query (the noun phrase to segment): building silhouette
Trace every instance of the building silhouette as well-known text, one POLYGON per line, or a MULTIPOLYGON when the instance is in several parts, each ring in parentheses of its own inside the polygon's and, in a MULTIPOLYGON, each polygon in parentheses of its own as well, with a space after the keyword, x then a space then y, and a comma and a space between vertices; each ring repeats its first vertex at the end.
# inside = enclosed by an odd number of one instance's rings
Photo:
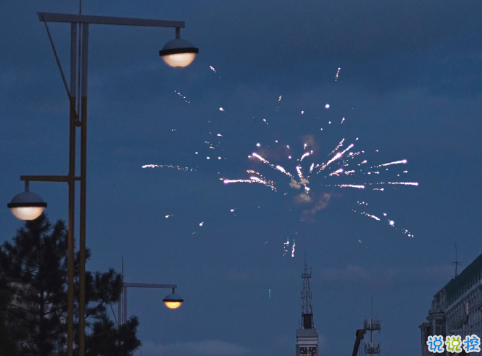
MULTIPOLYGON (((445 336, 460 335, 462 340, 469 335, 476 335, 482 339, 482 253, 466 268, 459 275, 456 270, 455 277, 434 295, 428 314, 427 319, 419 327, 421 331, 421 346, 422 356, 429 356, 433 354, 428 351, 427 341, 429 336, 438 335, 442 335, 445 341, 445 336)), ((470 352, 471 356, 481 356, 482 353, 478 353, 470 352)), ((450 355, 446 350, 443 354, 439 353, 436 355, 450 355)))

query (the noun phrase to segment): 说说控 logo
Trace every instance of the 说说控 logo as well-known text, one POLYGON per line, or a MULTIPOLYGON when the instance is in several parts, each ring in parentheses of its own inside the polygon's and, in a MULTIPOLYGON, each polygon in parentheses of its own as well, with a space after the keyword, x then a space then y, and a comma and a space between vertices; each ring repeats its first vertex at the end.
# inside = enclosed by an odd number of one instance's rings
POLYGON ((438 335, 428 336, 427 343, 428 348, 429 352, 436 353, 444 353, 446 350, 452 353, 459 353, 463 350, 468 353, 472 353, 481 352, 480 345, 480 339, 477 335, 473 334, 474 335, 468 335, 462 340, 460 335, 454 335, 446 336, 444 341, 443 335, 438 335))

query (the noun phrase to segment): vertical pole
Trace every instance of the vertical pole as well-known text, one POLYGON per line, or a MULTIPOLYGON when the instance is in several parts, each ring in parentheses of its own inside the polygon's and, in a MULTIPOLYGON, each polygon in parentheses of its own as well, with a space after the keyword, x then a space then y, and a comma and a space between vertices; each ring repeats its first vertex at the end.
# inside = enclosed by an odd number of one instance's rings
POLYGON ((80 241, 79 245, 80 251, 80 268, 79 277, 80 281, 79 304, 79 356, 85 356, 85 268, 86 228, 86 166, 87 144, 87 96, 88 74, 88 23, 82 23, 82 37, 81 90, 81 178, 80 205, 80 241))
POLYGON ((69 96, 70 104, 70 116, 69 139, 69 178, 68 183, 69 187, 68 200, 68 254, 67 258, 68 262, 68 284, 67 307, 67 356, 73 356, 73 313, 74 279, 74 242, 75 200, 75 141, 76 135, 75 128, 76 114, 75 110, 76 94, 76 65, 77 27, 77 23, 71 23, 71 49, 70 88, 69 96))
POLYGON ((123 323, 125 323, 127 318, 127 296, 128 292, 127 287, 124 287, 124 306, 123 319, 123 323))
POLYGON ((123 316, 122 315, 122 307, 123 305, 122 290, 119 297, 118 306, 118 315, 119 315, 118 319, 119 321, 118 326, 122 325, 123 316))
MULTIPOLYGON (((118 326, 122 325, 122 304, 123 306, 122 302, 123 298, 122 291, 123 291, 122 289, 119 297, 118 306, 118 316, 119 321, 118 326)), ((123 256, 122 259, 122 281, 124 284, 123 262, 123 256)))

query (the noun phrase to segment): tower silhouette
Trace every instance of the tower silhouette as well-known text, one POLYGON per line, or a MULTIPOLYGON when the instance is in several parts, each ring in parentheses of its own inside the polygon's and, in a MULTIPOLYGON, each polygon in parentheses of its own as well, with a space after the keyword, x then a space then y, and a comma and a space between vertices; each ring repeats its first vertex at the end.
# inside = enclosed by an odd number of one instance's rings
POLYGON ((374 318, 373 313, 373 297, 372 300, 372 314, 370 320, 364 319, 364 329, 370 332, 370 342, 364 344, 364 348, 365 354, 373 356, 381 353, 381 348, 380 343, 376 344, 374 340, 374 332, 378 331, 379 333, 381 330, 381 322, 378 318, 374 318))
POLYGON ((318 356, 318 332, 314 327, 314 323, 311 300, 312 300, 311 287, 310 289, 311 268, 309 271, 308 269, 305 258, 303 271, 301 276, 303 280, 303 287, 301 295, 302 303, 302 310, 300 327, 296 331, 296 337, 297 341, 296 346, 296 356, 318 356))

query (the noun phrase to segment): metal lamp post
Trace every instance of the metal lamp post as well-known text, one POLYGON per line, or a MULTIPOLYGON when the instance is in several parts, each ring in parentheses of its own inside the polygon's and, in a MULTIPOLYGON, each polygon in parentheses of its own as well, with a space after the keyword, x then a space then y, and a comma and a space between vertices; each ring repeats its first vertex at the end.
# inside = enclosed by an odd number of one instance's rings
POLYGON ((131 26, 175 28, 176 39, 169 42, 159 53, 167 64, 174 67, 184 67, 190 64, 198 52, 197 48, 187 41, 180 39, 180 29, 185 27, 185 22, 177 21, 84 15, 51 13, 38 13, 39 20, 45 24, 70 102, 69 157, 69 169, 67 175, 59 176, 20 176, 21 180, 26 182, 26 191, 14 197, 8 205, 16 217, 22 220, 33 220, 40 215, 47 204, 37 195, 28 190, 29 181, 58 182, 67 182, 69 187, 68 230, 68 287, 67 310, 67 356, 73 356, 73 311, 74 289, 74 256, 75 182, 80 180, 80 193, 79 242, 80 264, 79 279, 80 283, 79 300, 79 356, 85 356, 85 280, 86 182, 87 124, 88 45, 89 24, 131 26), (55 50, 48 26, 51 22, 56 23, 71 23, 70 71, 70 85, 68 86, 55 50), (76 176, 76 130, 80 126, 80 176, 76 176), (80 63, 76 63, 79 50, 80 63))

